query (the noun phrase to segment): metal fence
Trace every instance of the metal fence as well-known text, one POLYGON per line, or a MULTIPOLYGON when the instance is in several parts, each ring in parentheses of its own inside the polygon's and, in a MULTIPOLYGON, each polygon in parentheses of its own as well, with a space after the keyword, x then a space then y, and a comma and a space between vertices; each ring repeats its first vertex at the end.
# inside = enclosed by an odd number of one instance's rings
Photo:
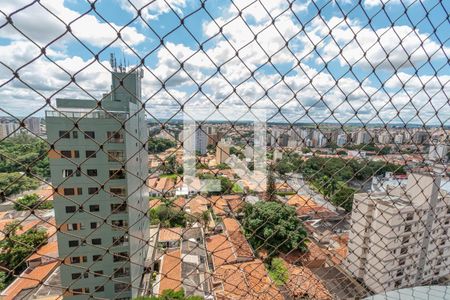
POLYGON ((404 299, 446 298, 450 273, 449 91, 449 2, 428 0, 245 1, 125 0, 112 1, 7 1, 0 5, 0 268, 0 299, 132 299, 145 296, 150 299, 404 299))

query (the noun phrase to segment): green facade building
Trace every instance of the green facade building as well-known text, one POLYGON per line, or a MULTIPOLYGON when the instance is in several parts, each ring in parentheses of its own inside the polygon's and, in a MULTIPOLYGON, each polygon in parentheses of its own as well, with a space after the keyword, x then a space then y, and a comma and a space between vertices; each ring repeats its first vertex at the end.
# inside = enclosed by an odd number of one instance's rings
POLYGON ((59 229, 57 233, 59 256, 63 262, 60 269, 62 285, 65 289, 64 299, 87 299, 91 296, 108 299, 128 299, 138 296, 147 252, 148 232, 148 191, 145 183, 148 175, 148 159, 146 145, 148 135, 143 106, 141 102, 141 84, 142 72, 137 70, 130 72, 112 72, 112 83, 111 92, 105 95, 101 101, 72 99, 57 99, 57 110, 46 112, 46 121, 48 142, 54 146, 50 152, 51 181, 57 192, 54 198, 54 205, 56 222, 59 229))

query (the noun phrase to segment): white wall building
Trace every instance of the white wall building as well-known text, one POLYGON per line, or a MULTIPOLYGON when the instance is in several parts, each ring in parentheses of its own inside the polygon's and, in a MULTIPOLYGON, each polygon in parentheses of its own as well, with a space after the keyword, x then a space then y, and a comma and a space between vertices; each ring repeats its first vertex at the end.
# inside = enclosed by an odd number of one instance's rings
POLYGON ((397 187, 385 192, 355 194, 351 219, 351 229, 348 247, 349 253, 345 263, 350 272, 376 293, 429 282, 437 280, 450 274, 447 261, 450 254, 450 242, 449 238, 450 222, 450 197, 447 193, 440 190, 441 180, 440 176, 410 174, 406 187, 397 187))

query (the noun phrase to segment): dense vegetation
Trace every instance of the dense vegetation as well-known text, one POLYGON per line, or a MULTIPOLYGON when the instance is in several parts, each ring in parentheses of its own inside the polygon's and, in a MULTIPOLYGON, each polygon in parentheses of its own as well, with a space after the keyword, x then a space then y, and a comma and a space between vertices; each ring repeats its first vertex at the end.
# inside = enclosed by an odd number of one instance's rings
POLYGON ((47 156, 47 152, 49 148, 45 141, 40 139, 23 133, 17 136, 5 139, 0 144, 0 192, 7 196, 39 187, 39 180, 28 175, 33 174, 39 177, 46 178, 50 176, 49 165, 49 161, 47 156))
POLYGON ((374 176, 381 175, 388 171, 400 174, 405 174, 404 166, 401 166, 381 161, 365 161, 354 159, 311 157, 305 161, 298 154, 294 153, 285 156, 275 165, 275 169, 279 174, 283 175, 291 172, 303 174, 305 180, 311 183, 313 187, 329 199, 334 204, 340 206, 349 212, 352 206, 353 196, 356 190, 348 186, 348 183, 355 180, 362 181, 367 181, 374 176))
POLYGON ((163 152, 168 149, 176 146, 176 142, 168 139, 160 138, 150 137, 148 141, 148 152, 153 154, 163 152))
POLYGON ((30 194, 22 197, 16 200, 14 205, 14 209, 18 211, 34 209, 49 209, 53 208, 53 206, 51 202, 40 200, 39 196, 36 194, 30 194))
POLYGON ((12 222, 5 226, 5 238, 0 243, 0 264, 9 270, 13 270, 14 274, 18 274, 23 271, 26 267, 25 259, 29 257, 37 248, 45 242, 47 238, 47 234, 45 230, 35 229, 31 229, 21 234, 17 234, 17 231, 23 229, 17 222, 12 222))
MULTIPOLYGON (((0 173, 0 199, 2 193, 6 196, 19 193, 23 191, 35 189, 39 187, 39 180, 27 176, 22 173, 16 172, 11 173, 0 173)), ((4 201, 2 198, 0 201, 4 201)))
POLYGON ((296 249, 306 253, 307 249, 306 245, 307 237, 307 233, 297 216, 294 208, 277 202, 265 202, 261 201, 253 205, 247 204, 244 209, 244 216, 242 223, 248 240, 252 246, 257 251, 263 249, 267 250, 269 256, 274 256, 280 252, 286 253, 296 249))
POLYGON ((149 215, 151 224, 154 225, 159 224, 163 227, 169 228, 172 227, 185 227, 187 219, 186 214, 183 210, 177 209, 169 204, 163 203, 155 208, 150 209, 149 215))

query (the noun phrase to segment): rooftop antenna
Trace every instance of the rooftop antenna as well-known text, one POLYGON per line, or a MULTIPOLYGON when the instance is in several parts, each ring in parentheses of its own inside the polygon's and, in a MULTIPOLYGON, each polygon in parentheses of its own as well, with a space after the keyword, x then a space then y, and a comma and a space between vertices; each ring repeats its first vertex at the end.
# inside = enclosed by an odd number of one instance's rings
POLYGON ((116 72, 117 70, 117 66, 116 59, 114 53, 110 53, 110 64, 113 71, 116 72))

